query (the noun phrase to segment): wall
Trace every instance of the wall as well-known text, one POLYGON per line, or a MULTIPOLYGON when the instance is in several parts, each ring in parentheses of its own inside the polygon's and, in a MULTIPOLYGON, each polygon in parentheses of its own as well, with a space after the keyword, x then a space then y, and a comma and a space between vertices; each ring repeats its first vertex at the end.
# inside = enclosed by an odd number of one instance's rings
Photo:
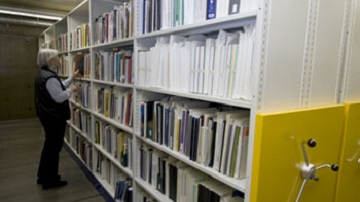
POLYGON ((38 48, 38 37, 44 28, 30 27, 16 25, 2 24, 0 22, 0 94, 1 92, 0 101, 0 121, 7 120, 11 120, 33 118, 37 115, 35 113, 34 96, 34 78, 37 71, 36 59, 38 48))

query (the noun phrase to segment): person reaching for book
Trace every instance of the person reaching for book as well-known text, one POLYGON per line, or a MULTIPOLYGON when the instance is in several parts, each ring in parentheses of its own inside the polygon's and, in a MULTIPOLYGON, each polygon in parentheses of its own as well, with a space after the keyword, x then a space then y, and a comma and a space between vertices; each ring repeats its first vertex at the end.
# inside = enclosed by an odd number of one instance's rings
POLYGON ((59 155, 63 145, 66 126, 66 121, 70 119, 70 110, 68 101, 73 91, 77 91, 77 86, 71 84, 74 77, 79 77, 79 70, 75 71, 72 76, 62 82, 57 74, 59 68, 61 68, 57 50, 51 49, 42 49, 38 52, 37 63, 40 68, 35 78, 35 97, 36 113, 42 125, 45 132, 45 140, 40 159, 37 176, 37 184, 42 185, 43 190, 59 187, 67 186, 67 181, 61 179, 61 177, 58 172, 59 170, 59 155))

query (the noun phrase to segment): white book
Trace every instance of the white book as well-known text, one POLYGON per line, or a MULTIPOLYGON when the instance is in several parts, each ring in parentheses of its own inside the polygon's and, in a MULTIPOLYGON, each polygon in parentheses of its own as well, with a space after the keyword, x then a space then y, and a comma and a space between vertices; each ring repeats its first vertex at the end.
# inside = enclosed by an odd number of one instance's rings
POLYGON ((213 74, 212 70, 213 64, 213 58, 215 42, 216 40, 211 38, 207 38, 206 41, 205 54, 204 73, 204 88, 203 93, 205 94, 209 94, 210 91, 211 93, 211 88, 212 82, 210 82, 210 76, 212 79, 213 74))
POLYGON ((224 124, 225 118, 225 114, 223 113, 218 112, 215 119, 217 123, 215 144, 214 159, 213 169, 217 171, 220 171, 220 164, 222 147, 223 139, 223 133, 225 125, 224 124))
POLYGON ((231 97, 232 95, 233 90, 234 86, 234 80, 236 68, 237 62, 237 56, 238 48, 238 44, 235 44, 231 45, 231 58, 229 70, 228 87, 227 91, 224 91, 228 94, 227 95, 226 97, 231 97))
POLYGON ((138 63, 138 73, 137 84, 140 86, 146 86, 147 82, 148 72, 147 66, 149 65, 147 59, 148 53, 150 52, 146 51, 139 51, 138 58, 139 56, 138 63))
POLYGON ((184 25, 188 24, 192 24, 194 21, 194 5, 196 2, 197 1, 189 0, 184 0, 184 11, 185 9, 184 15, 185 13, 184 18, 184 25))
POLYGON ((221 13, 222 8, 224 5, 224 0, 217 0, 216 5, 216 18, 218 18, 223 17, 221 13))
POLYGON ((167 44, 163 46, 163 50, 162 53, 164 57, 163 66, 164 75, 163 80, 164 78, 162 85, 163 87, 164 85, 167 90, 169 87, 169 67, 170 59, 169 55, 170 49, 170 44, 167 44))
POLYGON ((230 70, 231 62, 231 58, 232 52, 231 45, 227 45, 226 50, 226 57, 224 73, 223 78, 224 76, 224 78, 221 83, 221 97, 225 97, 227 96, 229 80, 230 70))
POLYGON ((233 45, 237 45, 239 42, 239 33, 230 33, 232 34, 228 34, 226 38, 226 68, 224 74, 224 82, 222 83, 221 94, 222 97, 228 97, 228 92, 229 90, 231 69, 232 62, 235 66, 236 62, 235 56, 236 57, 237 56, 232 53, 236 54, 236 49, 233 49, 233 45))
POLYGON ((205 69, 204 65, 205 61, 204 62, 205 58, 205 48, 203 45, 200 50, 200 58, 199 75, 199 81, 198 90, 197 92, 202 94, 204 90, 204 67, 205 69))
POLYGON ((209 123, 209 118, 211 118, 215 116, 215 113, 208 113, 208 112, 204 114, 203 121, 203 125, 200 130, 198 145, 197 156, 197 162, 203 165, 206 165, 206 161, 208 157, 211 145, 210 143, 212 138, 209 133, 208 125, 209 123))
POLYGON ((102 57, 104 72, 104 81, 109 81, 109 70, 110 72, 109 67, 109 52, 102 52, 102 57))
POLYGON ((224 90, 224 83, 225 77, 226 63, 227 47, 225 46, 221 46, 220 48, 220 52, 219 61, 220 59, 218 70, 218 74, 217 89, 217 93, 214 95, 222 97, 224 90))
POLYGON ((235 72, 235 76, 234 87, 232 93, 232 98, 236 99, 240 99, 251 100, 251 95, 252 91, 251 82, 253 81, 252 76, 253 78, 252 71, 253 71, 252 64, 253 53, 254 49, 255 31, 254 25, 250 26, 245 26, 245 33, 240 33, 240 38, 238 48, 238 58, 235 72))
POLYGON ((147 54, 147 72, 146 85, 152 87, 156 86, 155 85, 154 76, 154 74, 156 74, 154 66, 158 64, 155 63, 158 61, 153 58, 155 55, 155 47, 152 47, 148 53, 147 54))
POLYGON ((220 70, 223 65, 221 60, 223 60, 221 58, 223 54, 222 53, 226 43, 226 38, 228 34, 228 33, 222 30, 220 30, 218 36, 216 40, 216 46, 214 58, 213 79, 212 92, 211 94, 215 96, 218 96, 219 87, 220 75, 220 70))
POLYGON ((186 164, 180 161, 178 161, 177 163, 176 161, 177 173, 177 191, 176 189, 177 196, 176 201, 180 202, 184 200, 183 199, 185 194, 185 184, 186 186, 185 179, 185 173, 184 173, 187 168, 188 168, 186 164))
POLYGON ((201 47, 199 46, 198 45, 195 49, 195 64, 193 72, 195 73, 193 73, 194 77, 194 80, 192 88, 192 92, 196 93, 198 92, 199 84, 199 79, 200 63, 200 57, 201 47))
POLYGON ((187 202, 190 201, 194 201, 193 199, 194 189, 193 185, 202 181, 206 180, 207 178, 207 176, 202 172, 196 171, 192 169, 188 169, 184 172, 186 172, 186 177, 185 179, 186 183, 185 200, 183 201, 187 202))
POLYGON ((209 69, 208 73, 209 71, 208 78, 208 89, 207 94, 212 94, 213 89, 213 85, 214 75, 215 77, 214 72, 214 67, 215 59, 214 61, 215 55, 215 46, 213 46, 210 48, 209 65, 209 69))
POLYGON ((210 55, 210 42, 211 38, 207 38, 206 41, 205 48, 204 71, 204 86, 203 93, 206 94, 208 93, 208 83, 209 77, 208 79, 209 71, 210 55))
POLYGON ((184 58, 181 58, 179 49, 184 46, 184 45, 186 38, 181 36, 172 35, 171 37, 170 35, 170 55, 169 74, 169 89, 172 90, 179 90, 179 85, 180 87, 178 76, 179 78, 180 73, 179 62, 184 58))
POLYGON ((194 46, 190 46, 190 87, 188 91, 190 92, 194 92, 194 87, 195 83, 194 85, 195 79, 195 61, 196 51, 196 47, 194 46))

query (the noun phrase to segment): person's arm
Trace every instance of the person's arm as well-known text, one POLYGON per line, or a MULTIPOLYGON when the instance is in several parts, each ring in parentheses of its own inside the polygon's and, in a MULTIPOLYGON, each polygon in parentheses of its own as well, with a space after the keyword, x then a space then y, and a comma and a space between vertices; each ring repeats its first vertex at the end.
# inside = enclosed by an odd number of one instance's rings
POLYGON ((69 78, 62 82, 65 87, 68 88, 72 82, 74 77, 79 77, 79 70, 76 70, 73 74, 73 75, 69 77, 69 78))
POLYGON ((72 82, 73 81, 73 77, 72 76, 66 79, 66 80, 62 82, 65 87, 68 88, 72 82))
POLYGON ((47 80, 46 84, 46 88, 50 95, 53 100, 58 103, 64 102, 64 101, 69 99, 72 93, 72 90, 69 88, 65 90, 62 90, 61 84, 59 82, 56 78, 51 78, 47 80))

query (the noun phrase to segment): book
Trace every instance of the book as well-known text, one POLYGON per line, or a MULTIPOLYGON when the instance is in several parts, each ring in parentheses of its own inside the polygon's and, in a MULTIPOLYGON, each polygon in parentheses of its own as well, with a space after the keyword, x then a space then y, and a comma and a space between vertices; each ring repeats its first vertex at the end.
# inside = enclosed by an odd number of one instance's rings
POLYGON ((217 0, 207 0, 207 8, 206 19, 208 20, 216 18, 216 8, 217 0))
POLYGON ((241 0, 229 0, 228 14, 230 15, 235 14, 240 12, 240 6, 241 0))

